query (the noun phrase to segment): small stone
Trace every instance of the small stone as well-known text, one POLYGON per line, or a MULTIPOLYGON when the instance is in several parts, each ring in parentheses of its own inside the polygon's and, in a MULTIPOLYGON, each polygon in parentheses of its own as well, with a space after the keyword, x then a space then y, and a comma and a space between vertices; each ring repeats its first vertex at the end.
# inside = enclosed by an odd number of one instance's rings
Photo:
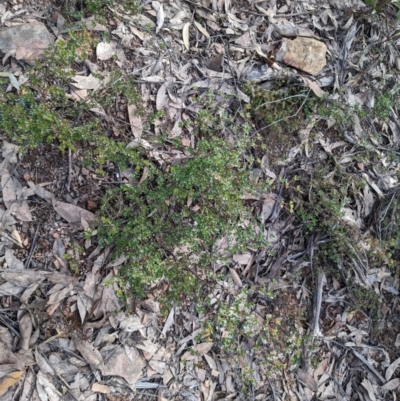
POLYGON ((191 140, 187 138, 182 138, 182 145, 186 147, 189 147, 191 144, 191 140))
POLYGON ((97 208, 97 203, 91 200, 88 200, 87 204, 87 208, 89 211, 96 210, 97 208))
POLYGON ((49 32, 44 24, 40 23, 32 23, 30 24, 24 24, 10 27, 0 31, 0 48, 3 53, 12 52, 17 60, 22 60, 32 65, 33 61, 43 56, 45 49, 54 42, 54 36, 49 32))
POLYGON ((276 56, 277 60, 282 61, 287 64, 298 69, 306 72, 312 75, 318 74, 326 65, 326 58, 327 46, 322 42, 312 38, 298 37, 295 40, 283 39, 281 48, 279 50, 276 56))
POLYGON ((57 238, 59 237, 59 233, 56 232, 52 234, 52 237, 56 239, 57 238))
POLYGON ((390 309, 384 302, 381 307, 381 311, 383 315, 384 316, 388 315, 387 314, 390 309))
POLYGON ((360 162, 358 162, 357 164, 357 168, 361 171, 364 171, 364 163, 360 162))
POLYGON ((30 174, 27 173, 23 175, 23 177, 25 181, 29 181, 31 178, 30 174))
POLYGON ((395 342, 395 346, 398 347, 400 347, 400 333, 398 334, 397 334, 395 342))

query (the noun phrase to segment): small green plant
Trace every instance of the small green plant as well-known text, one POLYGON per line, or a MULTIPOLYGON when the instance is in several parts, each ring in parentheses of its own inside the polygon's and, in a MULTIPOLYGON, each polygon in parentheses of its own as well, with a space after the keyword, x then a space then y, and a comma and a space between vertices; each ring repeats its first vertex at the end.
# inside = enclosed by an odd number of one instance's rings
MULTIPOLYGON (((399 1, 387 0, 366 0, 365 3, 368 8, 372 10, 372 12, 378 14, 382 13, 387 6, 392 5, 398 10, 400 10, 400 3, 399 1)), ((400 11, 398 11, 397 14, 397 21, 400 17, 400 11)))
POLYGON ((354 304, 355 309, 363 312, 368 314, 372 321, 375 326, 381 317, 381 300, 379 294, 375 293, 374 289, 365 288, 355 284, 353 284, 351 290, 351 294, 354 304))
POLYGON ((242 199, 243 195, 252 191, 252 183, 248 169, 243 162, 242 153, 245 149, 239 144, 231 144, 225 140, 216 138, 198 139, 196 149, 192 149, 187 161, 164 170, 152 163, 136 166, 137 178, 143 176, 143 168, 147 168, 148 178, 142 183, 109 190, 103 200, 100 212, 101 222, 99 233, 102 245, 115 244, 117 253, 123 253, 130 258, 130 262, 123 272, 137 296, 143 295, 144 284, 152 284, 163 278, 172 284, 170 294, 176 295, 195 291, 199 284, 195 272, 199 269, 208 269, 212 262, 221 256, 212 251, 215 241, 223 236, 232 238, 231 251, 239 251, 259 241, 258 223, 242 199))

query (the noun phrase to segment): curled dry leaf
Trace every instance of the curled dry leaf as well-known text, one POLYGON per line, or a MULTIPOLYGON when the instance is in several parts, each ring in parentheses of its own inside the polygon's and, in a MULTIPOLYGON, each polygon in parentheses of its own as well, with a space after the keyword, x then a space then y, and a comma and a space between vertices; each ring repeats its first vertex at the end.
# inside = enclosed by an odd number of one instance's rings
POLYGON ((163 6, 164 5, 160 4, 158 9, 157 12, 157 20, 156 35, 160 31, 164 23, 164 13, 163 6))
POLYGON ((174 318, 175 312, 174 308, 172 308, 165 323, 164 327, 162 331, 161 336, 165 336, 165 335, 174 322, 174 318))
POLYGON ((235 269, 231 268, 229 268, 232 278, 235 284, 241 288, 243 285, 239 276, 235 269))
POLYGON ((386 381, 389 381, 398 367, 400 366, 400 358, 398 358, 390 364, 385 373, 385 377, 386 381))
POLYGON ((400 388, 400 378, 396 378, 388 382, 384 385, 380 387, 382 390, 386 391, 395 390, 399 388, 400 388))
POLYGON ((133 134, 135 138, 140 138, 142 134, 143 130, 142 120, 140 116, 137 115, 137 107, 134 105, 128 105, 127 110, 128 108, 128 115, 132 133, 133 134))
POLYGON ((75 82, 71 84, 78 89, 95 90, 99 89, 101 85, 101 83, 100 79, 95 77, 91 74, 88 76, 83 76, 77 75, 72 78, 75 82))
POLYGON ((183 39, 184 44, 187 50, 189 51, 189 30, 191 23, 189 22, 185 24, 182 31, 183 39))
POLYGON ((31 337, 32 331, 32 327, 33 329, 31 318, 29 313, 25 313, 21 318, 19 322, 20 340, 20 347, 24 350, 29 350, 29 342, 31 337))
POLYGON ((300 381, 304 383, 311 391, 316 392, 317 390, 317 383, 313 377, 308 373, 301 369, 298 369, 297 374, 298 377, 300 381))
POLYGON ((210 36, 206 29, 199 23, 196 21, 194 21, 194 23, 197 29, 208 39, 208 43, 210 44, 210 36))
POLYGON ((156 109, 158 110, 162 110, 168 107, 169 96, 167 90, 168 82, 164 82, 160 87, 157 93, 156 100, 156 109))

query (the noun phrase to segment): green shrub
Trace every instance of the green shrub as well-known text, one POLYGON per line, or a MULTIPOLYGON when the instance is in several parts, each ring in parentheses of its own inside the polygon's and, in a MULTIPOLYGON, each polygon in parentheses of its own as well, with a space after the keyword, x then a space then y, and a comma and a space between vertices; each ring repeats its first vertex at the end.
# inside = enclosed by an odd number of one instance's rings
POLYGON ((242 196, 252 191, 254 185, 242 156, 243 146, 239 141, 235 144, 231 144, 225 139, 215 137, 199 139, 195 150, 191 149, 188 160, 164 170, 151 163, 147 163, 143 166, 137 166, 137 177, 141 176, 145 167, 148 171, 148 177, 144 182, 120 187, 108 191, 103 200, 100 212, 101 222, 99 237, 103 245, 115 244, 117 253, 123 253, 130 258, 130 263, 123 271, 137 297, 143 295, 144 285, 154 283, 163 278, 172 284, 171 294, 195 292, 199 285, 198 276, 207 277, 200 269, 210 269, 212 262, 222 257, 213 248, 215 241, 223 236, 231 239, 231 251, 240 251, 260 240, 258 224, 248 207, 244 203, 242 196))

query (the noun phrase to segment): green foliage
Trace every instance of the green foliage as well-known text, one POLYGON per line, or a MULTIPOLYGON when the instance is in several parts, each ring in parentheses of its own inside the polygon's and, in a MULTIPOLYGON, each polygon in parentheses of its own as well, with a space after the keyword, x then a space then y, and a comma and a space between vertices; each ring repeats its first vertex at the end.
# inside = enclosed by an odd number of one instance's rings
POLYGON ((265 90, 257 86, 253 86, 247 85, 244 89, 245 93, 251 96, 251 101, 247 108, 254 116, 257 122, 258 121, 260 126, 271 127, 271 131, 273 131, 275 136, 284 136, 292 134, 295 131, 299 130, 309 116, 313 109, 316 101, 314 97, 307 88, 297 87, 292 86, 279 88, 279 82, 277 82, 278 88, 271 90, 265 90))
POLYGON ((165 279, 172 284, 171 294, 194 292, 199 284, 196 276, 191 269, 208 269, 212 261, 221 257, 213 248, 215 241, 223 236, 234 239, 232 243, 232 250, 238 251, 257 242, 258 238, 257 224, 253 217, 249 208, 245 206, 241 196, 252 191, 252 184, 247 166, 242 157, 243 146, 239 140, 234 146, 224 139, 216 138, 198 139, 196 149, 191 149, 187 162, 173 166, 168 170, 163 170, 152 163, 148 162, 136 165, 138 179, 147 168, 148 177, 143 183, 123 186, 108 191, 103 200, 100 214, 102 223, 99 229, 99 236, 103 245, 115 244, 117 253, 123 253, 131 259, 129 265, 123 272, 137 296, 143 295, 144 285, 154 283, 161 279, 165 279))
MULTIPOLYGON (((126 105, 139 103, 139 97, 135 88, 135 84, 131 76, 124 76, 118 71, 111 74, 108 84, 81 101, 75 101, 68 98, 66 93, 72 76, 76 74, 74 69, 80 69, 79 65, 92 51, 95 43, 88 32, 83 31, 70 33, 68 40, 60 40, 46 51, 45 58, 37 63, 28 73, 31 84, 37 90, 25 89, 18 94, 5 94, 0 105, 0 129, 11 139, 17 143, 27 147, 35 147, 42 143, 58 142, 60 150, 83 148, 86 152, 86 156, 91 162, 95 161, 101 165, 107 161, 113 161, 122 167, 137 163, 140 157, 140 151, 126 147, 127 142, 123 140, 117 141, 104 135, 101 121, 89 110, 93 107, 103 106, 106 111, 112 114, 116 96, 126 105)), ((115 122, 115 128, 125 132, 126 128, 126 122, 115 122)), ((103 80, 101 75, 96 76, 103 80)))
POLYGON ((46 50, 44 59, 38 60, 28 74, 30 80, 33 85, 44 91, 53 83, 57 83, 57 87, 61 89, 75 73, 77 63, 86 59, 92 50, 95 43, 89 32, 83 30, 76 32, 70 32, 67 40, 60 39, 46 50))
POLYGON ((41 143, 49 143, 57 140, 62 151, 69 148, 74 150, 77 142, 82 141, 94 141, 100 134, 98 123, 94 121, 88 121, 80 125, 75 126, 73 123, 73 117, 79 113, 80 105, 76 104, 70 104, 68 109, 65 109, 62 114, 56 107, 56 105, 64 104, 67 100, 63 92, 54 91, 55 95, 48 103, 41 103, 34 93, 28 90, 23 94, 19 95, 11 94, 6 95, 4 100, 0 105, 0 129, 11 139, 17 143, 29 147, 35 147, 41 143))
POLYGON ((363 312, 368 314, 374 324, 378 324, 377 323, 381 317, 381 300, 380 295, 376 293, 373 289, 365 288, 358 285, 353 284, 350 291, 354 304, 355 309, 363 312))
POLYGON ((392 103, 393 103, 391 97, 389 93, 383 93, 378 96, 376 100, 374 108, 374 112, 377 118, 381 120, 385 121, 390 117, 391 113, 392 103))
MULTIPOLYGON (((385 0, 366 0, 365 3, 368 8, 372 10, 373 13, 378 13, 376 14, 382 13, 387 6, 392 5, 398 9, 396 10, 400 10, 400 3, 399 1, 385 0)), ((400 17, 400 11, 398 11, 397 14, 397 21, 400 17)))
MULTIPOLYGON (((83 0, 80 4, 78 3, 79 8, 70 7, 67 1, 66 6, 64 12, 67 16, 77 19, 79 19, 89 15, 99 18, 105 17, 108 11, 108 7, 116 7, 116 2, 113 0, 83 0)), ((138 0, 119 0, 117 6, 121 6, 124 8, 124 12, 131 15, 137 14, 141 9, 141 2, 138 0)))

